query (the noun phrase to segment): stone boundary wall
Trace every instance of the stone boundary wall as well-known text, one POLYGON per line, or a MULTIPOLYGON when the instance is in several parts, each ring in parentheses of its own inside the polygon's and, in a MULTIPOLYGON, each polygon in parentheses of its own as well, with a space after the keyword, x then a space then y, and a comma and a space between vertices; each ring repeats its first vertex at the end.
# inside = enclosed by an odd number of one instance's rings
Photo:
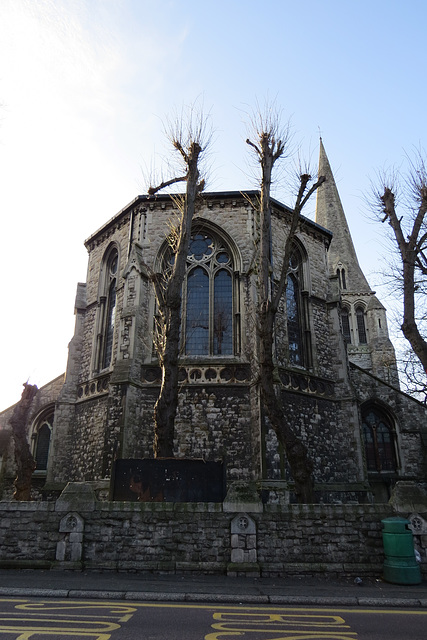
POLYGON ((26 503, 0 502, 0 568, 40 568, 128 570, 147 572, 192 572, 256 576, 312 575, 319 574, 381 576, 383 556, 381 519, 395 515, 390 505, 315 505, 261 506, 255 510, 228 510, 226 503, 154 503, 98 502, 80 505, 58 502, 30 502, 26 503))

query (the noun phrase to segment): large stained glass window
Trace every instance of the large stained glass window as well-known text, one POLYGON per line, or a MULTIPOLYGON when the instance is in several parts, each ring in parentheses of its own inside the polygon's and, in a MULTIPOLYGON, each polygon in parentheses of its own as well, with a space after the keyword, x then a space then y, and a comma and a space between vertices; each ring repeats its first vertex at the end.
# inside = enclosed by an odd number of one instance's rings
POLYGON ((183 326, 184 343, 183 348, 185 354, 194 356, 201 355, 233 355, 233 266, 230 252, 221 240, 215 234, 199 232, 192 234, 188 253, 184 300, 185 310, 183 326))

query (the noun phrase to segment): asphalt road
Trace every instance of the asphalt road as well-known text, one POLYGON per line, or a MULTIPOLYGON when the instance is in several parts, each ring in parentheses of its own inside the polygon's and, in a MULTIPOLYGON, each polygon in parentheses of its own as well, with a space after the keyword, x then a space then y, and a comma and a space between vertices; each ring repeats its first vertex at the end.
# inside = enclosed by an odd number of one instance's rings
POLYGON ((363 640, 425 640, 427 636, 427 610, 391 609, 334 608, 209 605, 112 601, 43 599, 29 598, 0 598, 0 637, 6 640, 76 640, 86 638, 97 640, 232 640, 237 637, 249 640, 363 640))

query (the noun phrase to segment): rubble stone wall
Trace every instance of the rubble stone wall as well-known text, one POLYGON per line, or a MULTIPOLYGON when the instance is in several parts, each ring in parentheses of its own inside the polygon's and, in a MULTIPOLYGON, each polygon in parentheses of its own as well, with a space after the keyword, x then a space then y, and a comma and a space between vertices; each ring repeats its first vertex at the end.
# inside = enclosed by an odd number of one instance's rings
MULTIPOLYGON (((149 503, 103 502, 66 504, 58 502, 30 502, 26 503, 0 502, 0 567, 30 567, 151 571, 229 573, 231 567, 237 574, 254 571, 266 576, 330 574, 381 576, 383 556, 381 519, 394 514, 390 505, 288 505, 284 507, 266 506, 249 513, 227 510, 227 505, 210 503, 149 503), (257 561, 236 566, 232 564, 232 553, 239 558, 239 544, 243 555, 249 539, 249 557, 257 561), (233 521, 248 521, 252 527, 250 539, 233 531, 233 521)), ((426 562, 424 550, 421 559, 426 562)))

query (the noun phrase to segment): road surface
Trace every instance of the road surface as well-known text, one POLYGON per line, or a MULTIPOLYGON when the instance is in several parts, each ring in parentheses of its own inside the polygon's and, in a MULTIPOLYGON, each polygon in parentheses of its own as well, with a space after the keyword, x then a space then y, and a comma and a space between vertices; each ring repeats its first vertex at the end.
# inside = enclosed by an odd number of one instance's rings
POLYGON ((104 640, 234 640, 238 638, 249 640, 399 640, 406 638, 413 640, 427 640, 427 610, 342 608, 336 608, 211 605, 154 603, 118 601, 20 598, 0 598, 0 640, 77 640, 81 639, 104 640))

